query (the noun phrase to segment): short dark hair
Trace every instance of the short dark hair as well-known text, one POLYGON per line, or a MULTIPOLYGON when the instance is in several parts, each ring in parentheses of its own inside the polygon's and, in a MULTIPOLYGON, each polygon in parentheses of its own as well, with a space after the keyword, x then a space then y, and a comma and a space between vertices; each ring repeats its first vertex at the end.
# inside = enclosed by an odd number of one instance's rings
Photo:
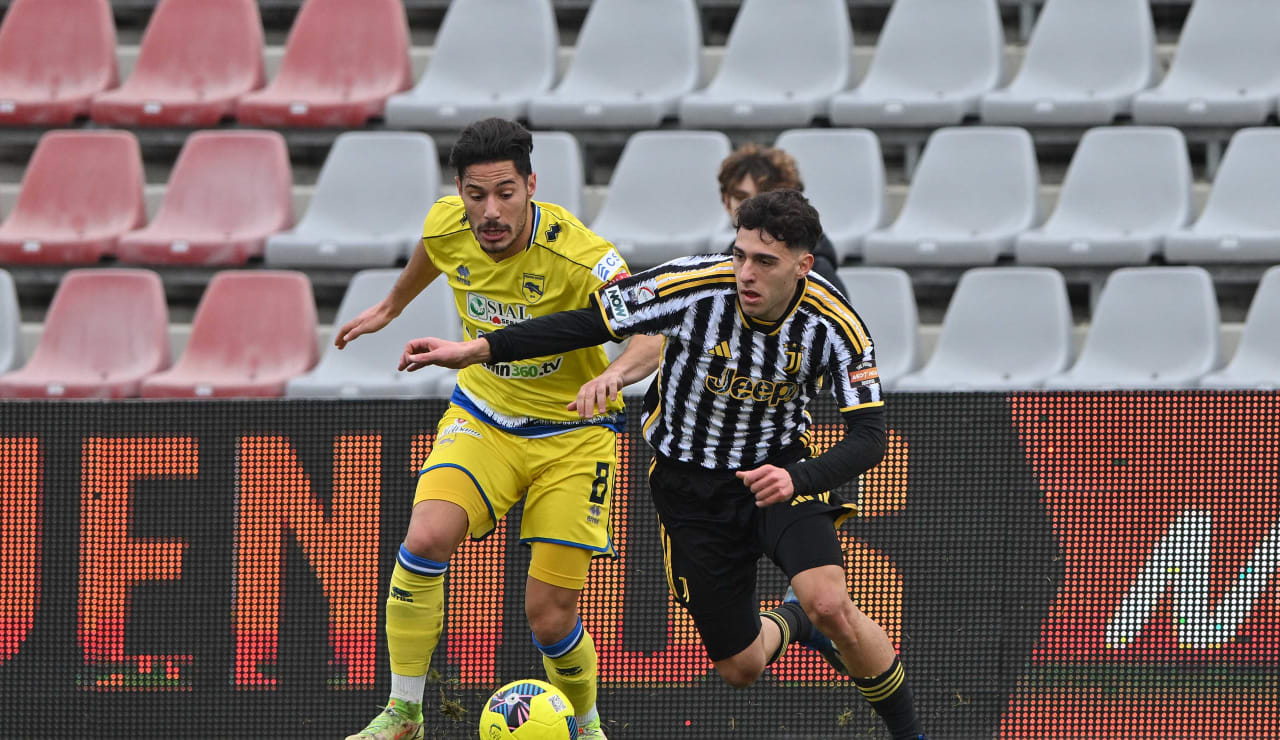
POLYGON ((748 143, 733 151, 721 164, 718 176, 721 195, 725 195, 745 177, 751 177, 758 192, 785 189, 804 190, 795 158, 784 150, 773 148, 764 148, 754 143, 748 143))
POLYGON ((752 230, 759 229, 775 239, 786 243, 788 247, 812 252, 823 232, 818 212, 798 190, 786 189, 761 193, 745 200, 738 209, 736 219, 737 228, 752 230))
POLYGON ((459 179, 464 178, 467 167, 477 164, 511 160, 517 172, 527 179, 532 172, 530 157, 533 147, 532 137, 529 131, 518 122, 494 117, 477 121, 465 126, 451 150, 449 163, 455 169, 459 179))

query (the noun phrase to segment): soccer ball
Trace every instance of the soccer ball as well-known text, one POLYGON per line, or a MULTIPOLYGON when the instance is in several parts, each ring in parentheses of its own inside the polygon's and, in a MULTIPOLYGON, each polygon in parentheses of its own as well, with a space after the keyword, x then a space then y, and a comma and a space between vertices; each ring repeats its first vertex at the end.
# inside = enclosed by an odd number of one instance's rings
POLYGON ((479 736, 482 740, 577 740, 578 730, 574 709, 569 699, 558 689, 544 681, 526 679, 509 683, 499 689, 489 698, 480 719, 479 736))

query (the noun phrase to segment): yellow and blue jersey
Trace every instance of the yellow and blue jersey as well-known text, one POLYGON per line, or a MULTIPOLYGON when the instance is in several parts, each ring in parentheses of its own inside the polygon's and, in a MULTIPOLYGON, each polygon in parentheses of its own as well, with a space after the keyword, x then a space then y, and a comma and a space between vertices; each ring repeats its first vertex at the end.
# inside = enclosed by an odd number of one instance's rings
MULTIPOLYGON (((466 339, 475 339, 493 330, 539 316, 589 306, 591 295, 602 286, 628 275, 626 263, 610 243, 586 228, 576 217, 554 204, 533 202, 530 218, 533 224, 529 245, 521 253, 498 262, 484 252, 472 234, 460 196, 449 196, 436 201, 424 223, 423 244, 431 261, 446 276, 453 292, 466 339)), ((604 371, 610 362, 600 346, 515 362, 475 365, 460 371, 452 401, 490 424, 522 436, 549 436, 593 423, 622 430, 622 398, 609 402, 607 414, 585 421, 565 408, 584 384, 604 371)))

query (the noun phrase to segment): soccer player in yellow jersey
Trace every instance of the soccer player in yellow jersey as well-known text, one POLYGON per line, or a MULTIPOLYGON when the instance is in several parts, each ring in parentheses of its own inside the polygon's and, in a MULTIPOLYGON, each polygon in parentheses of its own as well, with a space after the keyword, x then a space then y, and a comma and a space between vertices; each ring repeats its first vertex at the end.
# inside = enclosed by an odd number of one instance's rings
MULTIPOLYGON (((389 702, 383 712, 349 740, 396 740, 420 737, 425 676, 445 619, 444 578, 449 560, 466 535, 483 538, 522 496, 526 498, 520 540, 532 548, 525 594, 525 610, 548 677, 573 702, 581 738, 604 739, 596 704, 597 659, 591 636, 584 629, 576 607, 593 556, 614 555, 609 516, 617 467, 615 437, 623 425, 621 400, 614 400, 603 412, 585 420, 567 408, 583 384, 605 370, 609 362, 599 346, 519 362, 476 365, 460 372, 450 405, 440 422, 434 446, 419 475, 410 523, 394 567, 386 607, 386 630, 393 677, 389 702)), ((450 282, 467 339, 537 316, 584 307, 598 287, 627 276, 627 266, 612 246, 559 206, 533 201, 536 179, 531 167, 532 137, 520 124, 492 117, 465 127, 450 154, 459 194, 437 200, 425 220, 422 249, 416 250, 388 296, 342 327, 335 342, 339 349, 362 334, 382 329, 431 282, 442 275, 450 282)))

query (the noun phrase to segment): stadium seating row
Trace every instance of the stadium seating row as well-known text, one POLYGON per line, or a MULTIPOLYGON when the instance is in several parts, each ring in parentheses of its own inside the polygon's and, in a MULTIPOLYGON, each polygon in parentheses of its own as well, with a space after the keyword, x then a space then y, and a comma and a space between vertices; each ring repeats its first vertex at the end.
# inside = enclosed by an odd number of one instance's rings
POLYGON ((82 114, 109 125, 151 125, 207 127, 232 114, 248 125, 358 127, 382 111, 389 96, 411 85, 408 27, 399 0, 309 0, 300 11, 291 32, 285 59, 276 77, 264 88, 263 30, 254 0, 164 0, 158 4, 146 31, 133 74, 117 89, 115 32, 108 0, 14 0, 0 25, 0 123, 57 127, 82 114))
MULTIPOLYGON (((808 192, 841 259, 893 265, 983 265, 1011 255, 1022 264, 1144 265, 1158 254, 1171 263, 1272 262, 1280 259, 1280 216, 1272 197, 1280 190, 1280 127, 1256 127, 1235 132, 1202 214, 1192 223, 1190 163, 1183 134, 1174 127, 1098 127, 1085 133, 1065 176, 1057 206, 1042 224, 1038 208, 1039 176, 1032 140, 1026 130, 1009 127, 951 127, 935 130, 928 142, 899 216, 886 226, 884 164, 876 135, 865 129, 784 130, 775 143, 796 156, 808 192)), ((150 224, 145 223, 141 161, 134 135, 123 131, 54 131, 43 135, 28 166, 15 208, 0 227, 0 263, 93 263, 106 256, 138 264, 237 265, 264 254, 267 265, 295 267, 373 267, 394 265, 418 242, 424 214, 442 187, 437 152, 430 136, 415 132, 347 132, 338 137, 321 171, 305 215, 293 226, 291 171, 283 137, 272 131, 208 130, 192 133, 177 160, 160 206, 150 224)), ((722 249, 732 237, 714 176, 731 146, 725 133, 710 131, 645 131, 629 137, 592 228, 613 242, 633 267, 648 267, 671 258, 722 249)), ((535 134, 534 166, 539 175, 537 197, 581 211, 583 167, 575 138, 561 131, 535 134)))
POLYGON ((1061 273, 1048 267, 974 268, 963 273, 947 308, 934 350, 923 367, 919 367, 915 302, 908 276, 896 268, 841 268, 840 274, 858 311, 873 333, 882 382, 886 388, 905 391, 947 391, 1045 389, 1280 388, 1280 331, 1273 320, 1280 310, 1280 267, 1272 267, 1263 276, 1246 318, 1240 340, 1230 361, 1221 367, 1218 306, 1209 275, 1199 267, 1145 267, 1117 269, 1110 274, 1100 295, 1078 355, 1073 357, 1071 311, 1061 273))
MULTIPOLYGON (((102 268, 69 271, 62 280, 47 313, 39 344, 25 367, 0 377, 0 396, 14 398, 218 397, 281 396, 285 382, 316 364, 316 310, 309 279, 303 273, 272 271, 235 271, 219 273, 210 281, 196 313, 189 342, 179 361, 170 367, 167 303, 159 276, 147 270, 102 268)), ((12 300, 1 311, 14 310, 12 300)))
POLYGON ((32 156, 14 210, 0 227, 0 261, 11 263, 87 263, 109 254, 131 263, 240 264, 261 253, 266 237, 292 225, 292 173, 284 138, 274 131, 237 131, 199 131, 190 136, 174 166, 162 206, 150 224, 145 223, 142 161, 136 137, 126 131, 55 131, 44 135, 32 156))
MULTIPOLYGON (((976 268, 963 274, 945 315, 935 350, 923 368, 918 368, 916 305, 908 275, 894 268, 841 268, 841 276, 875 339, 882 381, 887 388, 902 390, 962 390, 1172 388, 1280 388, 1280 267, 1268 269, 1259 285, 1233 359, 1220 370, 1218 307, 1208 273, 1197 267, 1123 268, 1112 273, 1102 292, 1081 351, 1072 363, 1071 313, 1062 276, 1050 267, 976 268)), ((453 386, 454 372, 432 367, 410 374, 395 371, 405 341, 426 334, 460 340, 460 325, 448 285, 439 281, 412 303, 396 323, 342 350, 329 345, 317 362, 315 308, 307 276, 291 271, 226 271, 215 275, 198 306, 187 347, 171 368, 164 291, 157 274, 144 270, 106 268, 68 271, 50 306, 39 343, 26 366, 0 376, 0 398, 243 397, 447 397, 453 386)), ((358 272, 342 301, 334 324, 337 328, 385 295, 400 273, 394 269, 358 272)), ((0 372, 19 366, 18 315, 12 280, 0 270, 0 372)))
POLYGON ((254 0, 161 0, 149 21, 133 74, 117 89, 115 35, 108 0, 14 0, 0 27, 0 123, 57 126, 85 113, 104 125, 207 127, 232 114, 244 125, 274 127, 359 127, 381 114, 393 128, 453 128, 486 115, 527 118, 538 128, 618 127, 652 128, 671 115, 692 128, 805 126, 822 116, 841 126, 935 127, 955 124, 974 114, 991 124, 1100 126, 1130 112, 1136 122, 1188 126, 1242 126, 1262 124, 1280 99, 1280 4, 1237 0, 1195 0, 1171 67, 1162 81, 1155 60, 1155 34, 1148 0, 1048 0, 1027 45, 1025 62, 1008 88, 999 89, 1004 39, 997 0, 898 0, 891 6, 866 76, 851 90, 853 35, 846 0, 744 0, 729 35, 722 64, 708 86, 697 91, 702 37, 695 0, 595 0, 584 20, 570 68, 556 85, 558 34, 551 0, 454 0, 437 33, 431 63, 413 89, 407 20, 399 0, 306 0, 289 33, 278 75, 265 84, 261 21, 254 0), (485 53, 474 54, 475 38, 486 38, 485 53))
MULTIPOLYGON (((155 219, 145 226, 142 162, 135 137, 127 131, 67 131, 51 131, 42 137, 28 165, 14 210, 0 227, 0 263, 91 263, 109 255, 126 262, 157 264, 236 265, 266 252, 268 263, 295 266, 388 266, 405 257, 419 240, 426 211, 439 193, 441 177, 435 144, 427 134, 409 132, 348 132, 338 137, 324 165, 305 215, 293 226, 292 175, 283 137, 272 131, 202 131, 191 134, 178 158, 155 219)), ((579 211, 582 202, 583 168, 578 144, 568 133, 537 132, 533 165, 540 174, 538 197, 579 211)))

